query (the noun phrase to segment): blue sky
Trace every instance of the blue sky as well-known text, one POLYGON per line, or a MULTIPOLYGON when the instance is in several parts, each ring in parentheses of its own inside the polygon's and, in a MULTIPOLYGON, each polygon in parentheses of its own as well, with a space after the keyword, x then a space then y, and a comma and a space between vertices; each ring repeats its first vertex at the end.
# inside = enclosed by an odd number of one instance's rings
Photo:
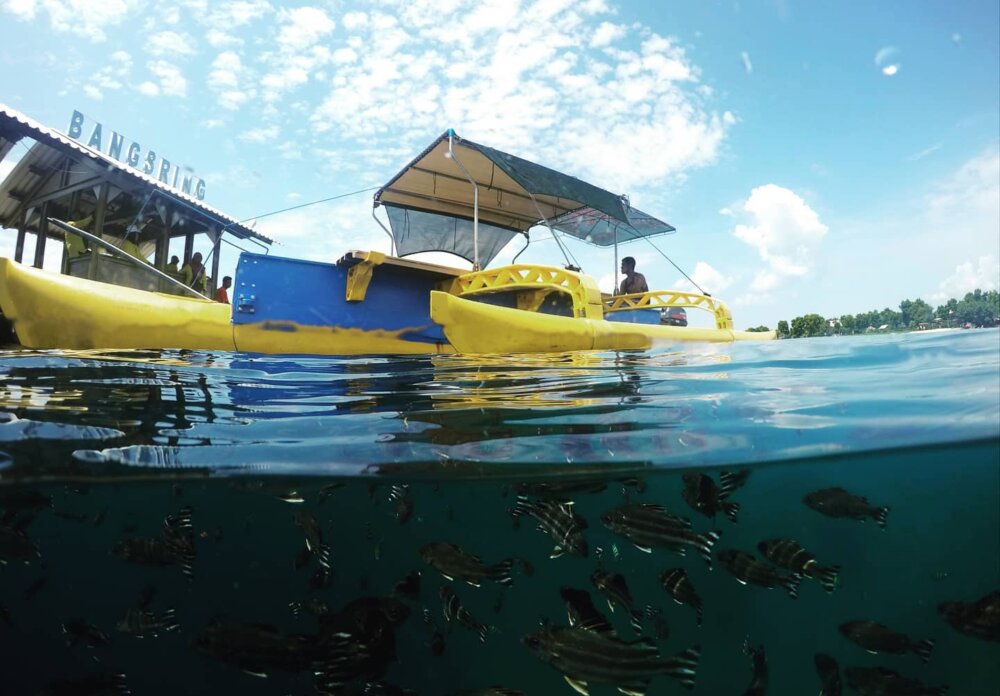
MULTIPOLYGON (((306 3, 108 0, 0 0, 0 101, 50 126, 66 131, 73 109, 192 168, 207 181, 207 203, 241 219, 383 183, 449 126, 465 137, 531 159, 629 196, 634 205, 674 224, 679 231, 656 244, 706 289, 730 303, 739 328, 815 311, 828 317, 896 305, 919 296, 934 304, 972 289, 1000 287, 1000 10, 995 0, 954 3, 902 0, 895 2, 614 2, 610 0, 395 0, 306 3)), ((371 192, 258 220, 257 229, 281 241, 274 253, 333 261, 349 248, 387 249, 387 237, 371 218, 371 192)), ((684 279, 648 244, 624 245, 655 288, 685 287, 684 279)), ((614 282, 611 252, 570 242, 576 260, 608 290, 614 282)), ((562 259, 545 229, 519 261, 561 264, 562 259)), ((12 248, 13 232, 0 232, 0 252, 12 248)), ((223 256, 223 271, 236 265, 232 252, 223 256)), ((519 247, 516 243, 494 263, 510 259, 519 247)))

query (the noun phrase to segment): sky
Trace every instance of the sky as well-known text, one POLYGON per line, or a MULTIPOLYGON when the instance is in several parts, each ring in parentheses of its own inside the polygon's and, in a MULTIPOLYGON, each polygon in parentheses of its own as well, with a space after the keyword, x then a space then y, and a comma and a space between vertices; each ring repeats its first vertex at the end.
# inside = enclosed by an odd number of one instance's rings
MULTIPOLYGON (((264 0, 147 2, 143 0, 0 0, 0 102, 65 133, 74 110, 191 168, 206 181, 205 202, 279 241, 271 253, 333 262, 349 249, 389 250, 389 239, 372 217, 372 188, 385 183, 445 130, 628 195, 633 205, 676 226, 676 234, 621 246, 655 289, 692 288, 673 263, 705 290, 729 303, 739 329, 815 312, 828 317, 890 307, 918 297, 936 305, 976 288, 1000 289, 1000 5, 994 0, 869 2, 562 0, 398 0, 274 3, 264 0), (334 200, 269 216, 274 211, 340 196, 334 200)), ((573 240, 566 243, 576 262, 607 291, 616 283, 612 251, 573 240)), ((547 228, 536 228, 519 262, 565 264, 547 228)), ((15 232, 0 229, 0 253, 10 255, 15 232)), ((237 251, 224 246, 222 273, 235 268, 237 251)), ((516 240, 492 264, 509 262, 523 245, 516 240)), ((15 148, 0 168, 4 176, 24 148, 15 148)))

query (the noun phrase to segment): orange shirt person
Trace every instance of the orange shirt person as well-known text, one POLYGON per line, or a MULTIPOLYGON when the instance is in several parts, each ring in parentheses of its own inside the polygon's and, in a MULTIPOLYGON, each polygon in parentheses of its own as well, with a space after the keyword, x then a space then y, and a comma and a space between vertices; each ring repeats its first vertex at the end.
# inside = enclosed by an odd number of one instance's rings
POLYGON ((232 278, 229 276, 225 276, 222 281, 222 286, 218 288, 215 294, 215 301, 218 302, 228 304, 230 303, 227 290, 232 286, 232 278))
POLYGON ((644 293, 649 291, 645 277, 640 273, 635 272, 635 259, 631 256, 622 258, 621 265, 621 272, 625 274, 626 278, 621 284, 619 292, 620 295, 639 293, 644 293))

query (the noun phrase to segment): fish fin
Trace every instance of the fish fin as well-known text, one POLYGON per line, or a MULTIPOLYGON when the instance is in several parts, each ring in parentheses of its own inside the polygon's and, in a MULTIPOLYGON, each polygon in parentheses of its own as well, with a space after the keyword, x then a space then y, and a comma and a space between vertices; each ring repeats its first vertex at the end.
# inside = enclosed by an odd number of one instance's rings
POLYGON ((713 568, 712 550, 713 546, 721 537, 721 531, 717 530, 713 530, 706 533, 696 536, 698 540, 697 544, 697 548, 700 554, 706 562, 710 570, 713 568))
POLYGON ((792 599, 796 599, 798 596, 798 589, 803 577, 801 574, 795 573, 784 580, 783 584, 792 599))
POLYGON ((930 659, 931 653, 936 643, 933 639, 917 641, 913 646, 913 650, 921 659, 924 664, 928 663, 930 659))
POLYGON ((615 608, 614 603, 609 599, 608 598, 607 603, 609 609, 613 614, 615 610, 615 608))
POLYGON ((490 628, 488 625, 483 624, 479 626, 478 632, 479 638, 480 643, 485 644, 490 628))
POLYGON ((839 584, 839 576, 840 566, 831 566, 829 567, 815 567, 810 575, 818 580, 827 593, 832 593, 839 584))
POLYGON ((564 555, 565 551, 562 547, 556 546, 553 551, 550 555, 550 559, 558 558, 564 555))
POLYGON ((642 629, 642 616, 637 612, 633 612, 630 617, 630 624, 636 633, 641 633, 642 629))
POLYGON ((719 476, 721 493, 725 496, 727 496, 741 486, 742 472, 736 472, 722 471, 719 476))
POLYGON ((584 696, 589 696, 589 692, 587 686, 587 682, 575 679, 565 674, 564 678, 569 685, 576 691, 584 696))
POLYGON ((679 680, 684 688, 689 689, 693 689, 697 672, 698 665, 701 654, 701 645, 697 645, 675 656, 664 661, 666 669, 665 673, 679 680))
POLYGON ((514 559, 508 558, 489 568, 489 577, 502 585, 509 586, 513 584, 512 570, 514 559))
POLYGON ((331 568, 330 561, 330 554, 331 550, 329 544, 321 543, 318 550, 318 563, 328 570, 331 568))
POLYGON ((648 682, 643 682, 642 684, 630 686, 618 686, 618 691, 627 696, 644 696, 648 687, 648 682))
POLYGON ((727 502, 722 505, 724 513, 734 524, 737 523, 737 515, 741 506, 737 503, 729 503, 727 502))
POLYGON ((265 672, 258 672, 252 671, 248 669, 243 669, 242 671, 249 675, 260 678, 268 678, 269 675, 265 672))
POLYGON ((639 550, 645 553, 652 553, 652 551, 651 547, 647 546, 640 545, 636 543, 632 544, 639 550))
POLYGON ((450 581, 453 581, 454 579, 453 577, 449 575, 442 572, 442 576, 446 579, 450 581))
POLYGON ((884 507, 879 507, 874 510, 873 517, 879 526, 884 530, 887 528, 887 516, 890 510, 889 506, 882 506, 884 507))
POLYGON ((476 581, 470 580, 466 580, 465 582, 471 586, 476 587, 476 588, 480 587, 480 583, 476 581))

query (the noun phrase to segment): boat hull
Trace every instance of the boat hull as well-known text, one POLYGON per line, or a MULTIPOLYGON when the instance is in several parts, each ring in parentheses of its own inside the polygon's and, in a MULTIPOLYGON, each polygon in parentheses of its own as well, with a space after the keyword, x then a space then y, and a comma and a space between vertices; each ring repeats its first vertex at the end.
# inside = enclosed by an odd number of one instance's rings
MULTIPOLYGON (((470 300, 428 288, 428 279, 415 288, 409 281, 383 286, 374 283, 366 301, 353 304, 332 298, 342 296, 343 277, 314 278, 315 286, 293 298, 291 278, 304 279, 309 269, 296 265, 293 275, 273 265, 252 282, 238 278, 240 285, 252 289, 257 303, 250 313, 237 311, 235 319, 231 306, 206 300, 134 289, 43 271, 0 257, 0 311, 11 321, 22 346, 39 349, 185 349, 321 355, 470 353, 474 354, 537 353, 597 350, 643 350, 662 342, 689 341, 716 342, 774 339, 774 333, 755 333, 718 329, 668 326, 552 315, 470 300), (306 299, 320 297, 330 306, 319 304, 310 309, 306 299), (287 298, 282 305, 267 306, 270 297, 287 298), (338 304, 353 311, 368 323, 363 325, 338 304), (300 308, 301 318, 292 314, 283 304, 300 308), (417 309, 422 296, 424 309, 417 309), (268 282, 284 286, 270 288, 268 282)), ((331 265, 314 271, 330 274, 331 265)))
POLYGON ((711 328, 683 327, 607 321, 602 319, 585 319, 530 312, 463 299, 447 293, 435 291, 431 293, 431 318, 443 327, 445 335, 458 352, 470 354, 499 353, 535 353, 586 350, 638 350, 649 349, 659 342, 691 341, 710 342, 728 342, 744 340, 771 340, 775 338, 774 332, 750 332, 711 328))
POLYGON ((0 257, 0 308, 13 325, 21 345, 32 348, 92 349, 137 348, 164 348, 222 350, 235 351, 229 306, 197 298, 189 298, 134 289, 40 270, 0 257))
POLYGON ((40 349, 184 349, 238 351, 281 354, 339 355, 378 354, 429 354, 455 351, 446 343, 415 342, 405 337, 418 327, 388 329, 367 329, 334 325, 310 325, 300 321, 263 318, 259 321, 234 324, 230 305, 199 299, 133 289, 40 270, 0 257, 0 308, 13 325, 20 343, 26 347, 40 349))

